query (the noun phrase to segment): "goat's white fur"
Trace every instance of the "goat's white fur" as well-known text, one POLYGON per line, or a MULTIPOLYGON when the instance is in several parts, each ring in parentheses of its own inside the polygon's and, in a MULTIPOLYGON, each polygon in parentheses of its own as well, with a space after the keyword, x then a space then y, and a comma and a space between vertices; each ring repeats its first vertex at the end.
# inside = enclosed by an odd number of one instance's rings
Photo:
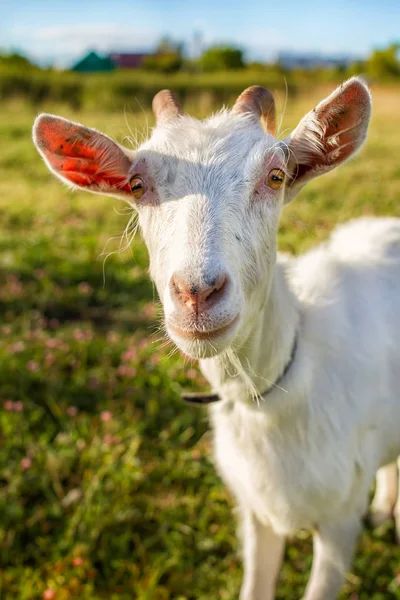
MULTIPOLYGON (((296 181, 288 192, 301 187, 305 180, 340 163, 340 133, 329 140, 330 161, 321 166, 315 157, 324 152, 321 142, 327 123, 311 112, 283 145, 267 135, 250 117, 224 111, 202 123, 185 116, 157 125, 150 140, 140 147, 133 160, 146 159, 157 184, 160 206, 139 206, 139 221, 150 253, 150 269, 163 303, 167 324, 176 310, 167 285, 175 271, 200 283, 208 273, 225 269, 232 281, 228 296, 200 324, 206 329, 241 315, 228 334, 213 341, 186 341, 169 332, 183 352, 200 359, 201 369, 223 400, 210 409, 215 441, 215 458, 219 471, 237 499, 242 514, 245 572, 240 600, 272 600, 283 552, 285 536, 302 527, 313 531, 315 552, 312 572, 305 595, 305 600, 334 600, 349 566, 373 479, 378 469, 378 487, 372 508, 377 522, 400 510, 395 461, 400 452, 400 388, 398 372, 400 361, 400 220, 363 218, 338 228, 328 242, 299 258, 276 257, 276 233, 284 195, 265 192, 265 197, 255 203, 251 190, 266 168, 287 168, 292 160, 306 163, 310 154, 316 162, 305 179, 296 181), (288 361, 297 336, 297 347, 289 371, 264 399, 258 396, 276 380, 288 361)), ((364 89, 364 102, 351 125, 356 150, 365 138, 369 115, 369 98, 364 89)), ((334 105, 331 114, 338 115, 335 93, 319 107, 334 105)), ((363 85, 353 79, 347 85, 363 85)))

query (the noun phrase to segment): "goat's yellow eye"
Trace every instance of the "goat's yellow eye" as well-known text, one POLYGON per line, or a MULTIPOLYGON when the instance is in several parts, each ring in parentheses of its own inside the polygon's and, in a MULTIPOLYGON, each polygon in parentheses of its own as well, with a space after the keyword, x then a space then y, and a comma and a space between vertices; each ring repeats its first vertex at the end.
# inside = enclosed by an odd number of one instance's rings
POLYGON ((136 200, 140 200, 146 191, 146 187, 144 182, 142 178, 138 176, 134 176, 130 181, 130 186, 132 194, 136 200))
POLYGON ((285 173, 280 169, 272 169, 269 174, 268 177, 268 186, 275 190, 279 190, 283 185, 285 180, 285 173))

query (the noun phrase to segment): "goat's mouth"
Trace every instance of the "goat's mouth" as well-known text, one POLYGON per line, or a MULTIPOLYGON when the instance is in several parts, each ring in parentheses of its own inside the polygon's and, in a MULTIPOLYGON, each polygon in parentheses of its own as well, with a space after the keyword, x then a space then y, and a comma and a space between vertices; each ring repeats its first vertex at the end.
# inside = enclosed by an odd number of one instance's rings
POLYGON ((167 327, 172 339, 184 353, 193 358, 205 358, 215 355, 224 350, 231 337, 234 330, 240 319, 240 315, 238 314, 228 322, 219 327, 211 329, 201 330, 193 328, 189 329, 184 329, 180 327, 175 323, 167 322, 167 327))
POLYGON ((229 330, 234 324, 238 319, 240 315, 236 315, 232 320, 220 327, 213 329, 208 330, 188 329, 183 329, 175 324, 169 323, 168 326, 170 330, 171 330, 180 337, 184 339, 191 340, 211 340, 221 336, 229 330))

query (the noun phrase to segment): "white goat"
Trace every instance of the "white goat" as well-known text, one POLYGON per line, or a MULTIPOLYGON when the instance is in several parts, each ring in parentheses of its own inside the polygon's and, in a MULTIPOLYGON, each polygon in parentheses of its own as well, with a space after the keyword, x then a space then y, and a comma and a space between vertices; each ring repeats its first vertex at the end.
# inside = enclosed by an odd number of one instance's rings
POLYGON ((397 471, 394 462, 400 453, 400 343, 400 220, 364 218, 339 228, 328 242, 300 258, 288 259, 275 254, 280 212, 308 180, 341 164, 361 146, 367 133, 371 104, 369 90, 359 78, 352 78, 305 116, 289 138, 279 142, 273 137, 275 116, 272 95, 260 86, 247 89, 238 99, 232 111, 224 111, 202 122, 183 115, 176 98, 168 91, 159 92, 152 104, 158 121, 150 139, 133 153, 99 132, 51 115, 39 115, 34 127, 34 141, 50 169, 63 181, 89 191, 123 198, 136 207, 150 257, 150 271, 164 306, 166 331, 183 353, 199 360, 202 369, 220 400, 209 409, 215 435, 215 458, 220 473, 236 497, 243 519, 245 572, 241 600, 272 600, 286 536, 301 527, 314 532, 314 563, 305 595, 306 600, 332 600, 336 597, 351 560, 374 475, 381 466, 373 508, 376 522, 390 517, 397 499, 397 471))

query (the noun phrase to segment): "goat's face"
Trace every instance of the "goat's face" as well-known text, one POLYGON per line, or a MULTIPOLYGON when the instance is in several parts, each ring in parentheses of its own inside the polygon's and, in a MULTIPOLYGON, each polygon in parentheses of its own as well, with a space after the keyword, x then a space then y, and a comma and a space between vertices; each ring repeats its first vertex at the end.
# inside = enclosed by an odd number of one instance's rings
POLYGON ((266 299, 272 278, 276 252, 276 238, 281 208, 308 180, 346 160, 361 144, 365 137, 370 113, 370 98, 365 84, 353 78, 305 117, 289 138, 279 142, 273 137, 274 109, 271 95, 261 88, 251 88, 242 94, 231 112, 225 111, 203 122, 182 115, 178 103, 170 93, 163 92, 155 98, 154 107, 158 123, 150 139, 134 153, 124 149, 102 134, 56 117, 44 114, 36 120, 34 140, 50 168, 65 181, 91 191, 123 197, 136 205, 142 230, 150 254, 150 270, 164 307, 166 330, 183 353, 195 358, 208 357, 220 353, 241 337, 252 316, 256 316, 266 299), (261 126, 260 117, 264 122, 267 134, 261 126))
POLYGON ((283 195, 283 180, 286 163, 284 151, 276 145, 273 137, 265 134, 259 125, 246 116, 223 113, 203 123, 184 117, 157 128, 150 141, 138 151, 131 172, 142 179, 148 190, 142 197, 144 205, 138 204, 141 227, 150 255, 150 269, 164 307, 166 328, 170 336, 184 353, 192 357, 203 357, 218 353, 233 341, 242 324, 259 303, 274 261, 278 221, 283 195), (153 197, 152 203, 145 202, 149 190, 153 197))

